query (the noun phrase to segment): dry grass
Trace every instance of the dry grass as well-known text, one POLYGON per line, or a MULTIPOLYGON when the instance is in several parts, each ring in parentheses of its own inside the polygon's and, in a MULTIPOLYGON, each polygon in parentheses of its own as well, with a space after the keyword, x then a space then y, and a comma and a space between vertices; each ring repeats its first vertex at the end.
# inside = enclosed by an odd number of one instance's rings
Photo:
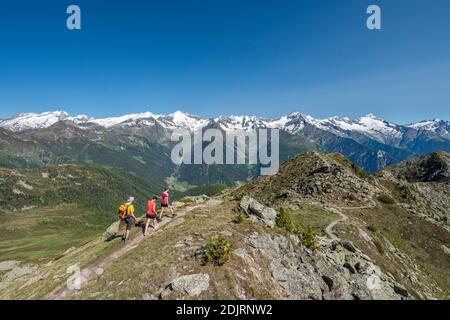
POLYGON ((222 205, 214 207, 197 209, 183 217, 186 222, 172 227, 168 225, 157 232, 135 249, 125 255, 112 266, 96 281, 85 287, 75 299, 139 299, 147 295, 153 298, 157 298, 161 290, 167 285, 167 280, 175 267, 178 274, 208 273, 210 277, 210 289, 199 297, 201 298, 222 299, 240 299, 242 294, 237 288, 249 288, 247 294, 256 298, 268 297, 269 293, 254 285, 254 279, 242 280, 237 274, 245 274, 240 258, 230 255, 231 260, 221 267, 211 264, 204 265, 200 257, 195 257, 195 249, 205 245, 209 236, 215 237, 224 231, 231 232, 232 236, 225 235, 226 240, 230 242, 235 249, 241 247, 246 236, 254 231, 265 232, 269 231, 261 225, 250 222, 246 219, 240 224, 233 223, 235 202, 226 202, 222 205), (192 246, 185 246, 179 245, 187 238, 191 238, 192 246))

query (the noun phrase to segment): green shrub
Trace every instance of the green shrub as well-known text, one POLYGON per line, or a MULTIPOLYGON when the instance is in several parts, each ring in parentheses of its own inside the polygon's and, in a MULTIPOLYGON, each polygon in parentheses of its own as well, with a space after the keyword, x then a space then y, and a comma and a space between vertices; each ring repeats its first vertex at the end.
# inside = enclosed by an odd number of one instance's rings
POLYGON ((378 240, 374 240, 373 242, 378 251, 381 255, 384 255, 385 251, 383 245, 378 240))
POLYGON ((242 223, 244 219, 244 215, 240 212, 237 214, 236 214, 235 218, 233 220, 234 223, 238 224, 242 223))
POLYGON ((232 244, 227 241, 223 235, 220 235, 216 238, 210 237, 209 238, 205 247, 205 257, 206 261, 220 266, 226 263, 230 258, 231 253, 233 249, 232 244))
POLYGON ((296 227, 292 220, 291 214, 289 209, 287 208, 280 208, 275 221, 277 226, 286 230, 289 232, 295 232, 296 227))
POLYGON ((369 178, 368 177, 369 175, 360 167, 357 165, 353 163, 352 162, 351 166, 355 174, 359 177, 363 179, 369 178))
POLYGON ((332 158, 340 164, 347 167, 350 165, 354 173, 359 177, 363 179, 369 177, 369 174, 365 172, 362 168, 352 162, 346 158, 346 157, 339 153, 336 153, 332 155, 332 158))
POLYGON ((415 195, 411 192, 410 188, 406 185, 401 185, 400 188, 401 196, 403 199, 415 201, 416 199, 415 195))
POLYGON ((305 227, 307 228, 302 229, 298 229, 297 232, 296 232, 300 239, 300 243, 311 250, 315 250, 317 247, 317 237, 316 232, 313 227, 309 226, 305 227))
POLYGON ((276 217, 276 225, 281 228, 291 233, 295 234, 299 237, 301 245, 302 245, 314 251, 317 247, 317 236, 315 231, 313 227, 309 226, 303 227, 299 224, 294 223, 291 216, 290 209, 281 207, 276 217))
POLYGON ((378 198, 379 201, 386 204, 393 204, 395 203, 394 199, 385 193, 383 193, 379 195, 378 198))
POLYGON ((371 225, 368 225, 367 229, 370 231, 375 233, 376 231, 377 233, 377 229, 375 225, 373 224, 369 224, 371 225))

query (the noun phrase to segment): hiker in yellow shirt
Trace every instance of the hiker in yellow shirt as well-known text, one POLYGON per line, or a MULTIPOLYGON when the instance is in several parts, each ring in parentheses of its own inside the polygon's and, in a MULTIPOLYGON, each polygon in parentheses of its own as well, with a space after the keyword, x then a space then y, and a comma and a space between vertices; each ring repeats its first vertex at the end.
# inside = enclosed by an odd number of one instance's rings
POLYGON ((134 214, 135 210, 133 203, 135 199, 133 198, 135 197, 130 197, 127 201, 126 203, 122 204, 119 208, 119 216, 120 220, 126 224, 126 226, 124 232, 122 236, 122 241, 125 242, 128 240, 130 230, 131 230, 133 223, 136 223, 137 220, 134 214))

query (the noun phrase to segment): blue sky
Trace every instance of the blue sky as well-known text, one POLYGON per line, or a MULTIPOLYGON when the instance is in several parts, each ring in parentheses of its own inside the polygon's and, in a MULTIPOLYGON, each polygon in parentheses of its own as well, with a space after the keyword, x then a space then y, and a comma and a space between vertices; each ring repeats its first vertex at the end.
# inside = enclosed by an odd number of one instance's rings
POLYGON ((0 16, 0 117, 4 118, 20 112, 38 112, 63 109, 72 114, 86 114, 97 117, 147 111, 169 113, 179 109, 206 117, 222 114, 253 114, 265 117, 275 117, 294 111, 300 111, 316 117, 339 116, 357 117, 368 112, 401 124, 431 118, 450 120, 450 0, 339 0, 276 0, 209 0, 111 1, 101 0, 45 1, 17 1, 2 2, 0 16), (80 5, 82 12, 82 31, 69 31, 66 27, 66 7, 71 4, 80 5), (382 31, 371 31, 366 28, 366 8, 371 4, 378 4, 382 10, 382 31))

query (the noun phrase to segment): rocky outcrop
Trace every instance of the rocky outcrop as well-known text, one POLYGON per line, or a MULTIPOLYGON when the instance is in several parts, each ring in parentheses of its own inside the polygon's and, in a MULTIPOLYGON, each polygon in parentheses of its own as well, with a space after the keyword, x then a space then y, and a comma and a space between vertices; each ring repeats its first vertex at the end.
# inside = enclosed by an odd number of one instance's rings
POLYGON ((36 277, 37 266, 33 265, 24 264, 18 261, 4 261, 0 263, 0 290, 2 290, 9 287, 9 285, 17 280, 17 279, 28 276, 32 276, 36 277))
POLYGON ((245 195, 240 202, 240 206, 250 218, 255 218, 261 221, 267 226, 271 228, 275 227, 275 221, 277 213, 274 209, 265 206, 260 203, 254 199, 245 195))
POLYGON ((13 269, 21 263, 18 261, 10 260, 8 261, 4 261, 0 262, 0 272, 4 272, 9 271, 13 269))
POLYGON ((408 292, 402 287, 390 276, 382 272, 369 257, 365 255, 350 242, 337 241, 324 245, 314 252, 297 245, 298 240, 294 235, 290 239, 280 235, 273 237, 268 234, 262 234, 254 233, 248 238, 247 242, 251 250, 237 249, 234 254, 247 262, 253 260, 249 257, 261 254, 269 260, 269 270, 273 279, 281 289, 282 297, 288 299, 314 299, 318 300, 327 299, 370 299, 404 299, 409 297, 408 292))
POLYGON ((448 153, 440 152, 423 155, 403 162, 386 169, 395 173, 397 177, 407 180, 409 182, 450 182, 450 156, 448 153))
POLYGON ((102 236, 102 240, 105 241, 107 241, 113 239, 118 234, 120 225, 120 221, 115 221, 117 222, 112 223, 103 234, 102 236))
POLYGON ((163 299, 170 297, 172 293, 178 294, 182 296, 187 296, 191 298, 196 297, 209 288, 209 275, 205 273, 198 273, 200 274, 195 274, 179 276, 172 280, 166 288, 161 292, 160 297, 163 299))
POLYGON ((373 185, 368 181, 366 173, 339 154, 323 154, 316 152, 308 152, 282 164, 277 175, 260 177, 240 188, 235 191, 237 195, 242 194, 251 196, 259 200, 263 200, 265 204, 283 204, 287 202, 307 199, 334 204, 354 206, 360 206, 369 202, 372 196, 379 191, 377 187, 373 185))
POLYGON ((352 243, 345 241, 335 241, 329 246, 323 247, 317 254, 322 258, 318 260, 317 269, 323 279, 327 280, 327 284, 330 290, 325 295, 326 298, 339 299, 379 299, 383 300, 400 299, 408 298, 408 292, 399 285, 393 278, 393 277, 382 272, 378 266, 366 255, 352 245, 352 243))
POLYGON ((305 177, 299 180, 293 184, 293 190, 298 193, 302 198, 306 197, 334 203, 363 203, 367 201, 367 195, 374 194, 375 188, 366 181, 356 176, 354 172, 341 164, 329 161, 329 163, 324 163, 318 162, 317 167, 313 170, 305 177))

